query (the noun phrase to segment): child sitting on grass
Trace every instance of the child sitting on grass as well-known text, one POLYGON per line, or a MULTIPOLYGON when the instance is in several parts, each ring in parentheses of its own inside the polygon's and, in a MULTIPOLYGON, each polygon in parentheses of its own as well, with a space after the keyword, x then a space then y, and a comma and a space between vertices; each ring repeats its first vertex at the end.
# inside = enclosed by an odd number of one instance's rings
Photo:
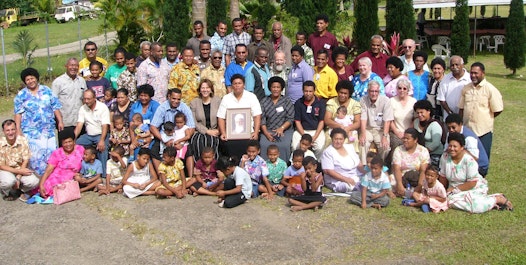
POLYGON ((256 198, 259 197, 259 192, 271 190, 270 184, 268 180, 269 171, 265 161, 260 155, 259 157, 260 149, 260 143, 256 140, 249 140, 247 148, 247 154, 243 155, 240 163, 240 167, 245 169, 248 173, 252 181, 252 197, 256 198))
POLYGON ((439 174, 438 168, 430 163, 426 168, 425 177, 422 184, 417 186, 414 191, 413 196, 415 202, 411 202, 407 204, 408 206, 419 207, 426 213, 431 210, 436 213, 447 210, 448 206, 446 189, 440 181, 437 181, 439 174))
POLYGON ((305 169, 305 173, 301 175, 301 182, 302 190, 305 191, 303 195, 291 197, 288 201, 291 206, 290 211, 299 211, 309 209, 314 209, 315 211, 319 208, 326 202, 326 198, 323 196, 321 191, 323 186, 323 175, 318 170, 318 162, 312 157, 306 157, 303 161, 302 165, 305 169))
MULTIPOLYGON (((271 200, 274 193, 278 194, 280 196, 284 196, 286 190, 285 186, 281 183, 284 175, 284 172, 287 168, 287 163, 280 158, 280 154, 278 146, 273 144, 273 145, 268 146, 267 150, 267 154, 268 160, 266 161, 269 172, 268 180, 271 187, 271 191, 267 191, 262 194, 264 197, 266 192, 271 200)), ((262 187, 265 189, 266 191, 266 187, 262 187)))
POLYGON ((123 146, 117 146, 113 148, 113 151, 109 152, 110 159, 108 159, 106 167, 107 169, 107 173, 105 178, 103 178, 103 182, 97 186, 99 195, 109 195, 110 193, 117 192, 122 193, 122 186, 121 182, 127 166, 127 159, 124 155, 125 152, 123 146))
POLYGON ((196 162, 194 170, 195 182, 190 188, 194 195, 195 196, 202 195, 206 195, 217 196, 216 191, 222 189, 223 178, 218 177, 216 166, 216 162, 217 162, 214 158, 215 152, 212 147, 204 147, 199 160, 196 162))
POLYGON ((169 198, 174 195, 179 199, 184 198, 187 193, 187 189, 194 183, 195 179, 185 177, 184 166, 183 162, 177 157, 177 150, 172 146, 167 146, 162 156, 163 161, 161 163, 158 168, 159 176, 161 181, 161 185, 155 189, 156 194, 160 197, 164 197, 169 198))
POLYGON ((110 138, 109 140, 113 151, 116 146, 121 146, 124 150, 124 156, 129 156, 129 146, 131 142, 131 138, 129 130, 125 124, 124 116, 118 114, 113 116, 113 128, 110 133, 110 138))
POLYGON ((382 171, 383 161, 379 155, 372 158, 370 165, 370 172, 366 173, 360 180, 361 186, 361 190, 353 191, 350 197, 350 203, 361 206, 361 208, 373 207, 379 209, 388 205, 390 201, 387 193, 391 187, 388 176, 382 171))
POLYGON ((129 198, 133 198, 142 195, 151 195, 155 194, 155 189, 161 184, 158 180, 157 175, 152 163, 150 162, 151 156, 151 151, 146 148, 141 148, 138 153, 136 160, 129 165, 125 174, 122 180, 123 190, 123 194, 129 198))
POLYGON ((80 173, 76 173, 74 178, 79 184, 80 188, 80 192, 90 191, 95 189, 98 184, 102 183, 101 177, 102 173, 102 164, 96 157, 97 151, 94 146, 85 147, 80 173))
POLYGON ((305 173, 305 170, 303 166, 303 162, 305 157, 303 150, 298 149, 293 152, 292 157, 292 163, 284 172, 284 176, 281 183, 286 187, 286 194, 289 196, 297 196, 303 194, 304 192, 301 185, 301 179, 305 173))
POLYGON ((251 197, 252 189, 252 182, 248 173, 243 169, 237 165, 238 161, 231 157, 220 157, 216 164, 216 167, 218 171, 218 176, 225 179, 224 184, 224 190, 217 190, 218 202, 218 206, 223 208, 232 208, 242 204, 251 197))

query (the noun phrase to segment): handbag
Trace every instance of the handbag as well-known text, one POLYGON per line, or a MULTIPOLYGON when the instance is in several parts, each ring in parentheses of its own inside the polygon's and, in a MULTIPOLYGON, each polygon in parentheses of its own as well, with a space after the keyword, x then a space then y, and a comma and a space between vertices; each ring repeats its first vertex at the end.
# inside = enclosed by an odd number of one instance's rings
POLYGON ((53 201, 55 205, 60 205, 71 201, 76 200, 81 198, 80 190, 78 182, 74 180, 70 180, 58 185, 57 185, 53 187, 54 199, 54 201, 53 201))

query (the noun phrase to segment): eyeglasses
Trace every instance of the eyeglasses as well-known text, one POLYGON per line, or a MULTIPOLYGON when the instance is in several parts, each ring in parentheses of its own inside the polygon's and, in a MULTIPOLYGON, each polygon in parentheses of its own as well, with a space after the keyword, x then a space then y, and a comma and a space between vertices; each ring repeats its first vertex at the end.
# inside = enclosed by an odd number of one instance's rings
POLYGON ((91 49, 85 49, 85 51, 95 51, 98 49, 93 48, 91 49))
POLYGON ((220 56, 218 57, 213 57, 213 59, 222 59, 222 57, 220 56))
POLYGON ((381 91, 377 90, 370 90, 369 93, 378 93, 381 91))
POLYGON ((407 88, 405 87, 398 87, 398 90, 407 90, 407 88))
POLYGON ((409 49, 413 47, 411 46, 404 46, 401 48, 408 49, 409 47, 409 49))
POLYGON ((245 54, 247 52, 243 51, 239 51, 241 52, 235 52, 241 54, 245 54))

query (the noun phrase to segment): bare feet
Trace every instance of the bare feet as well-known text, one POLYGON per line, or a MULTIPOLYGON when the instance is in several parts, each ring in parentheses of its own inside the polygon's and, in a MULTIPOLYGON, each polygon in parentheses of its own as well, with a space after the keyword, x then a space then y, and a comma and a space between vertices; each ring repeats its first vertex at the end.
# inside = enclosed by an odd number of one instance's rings
POLYGON ((380 204, 372 204, 372 208, 377 208, 375 209, 381 210, 381 208, 382 208, 380 204))
POLYGON ((295 212, 303 210, 298 206, 291 206, 290 209, 290 211, 295 212))

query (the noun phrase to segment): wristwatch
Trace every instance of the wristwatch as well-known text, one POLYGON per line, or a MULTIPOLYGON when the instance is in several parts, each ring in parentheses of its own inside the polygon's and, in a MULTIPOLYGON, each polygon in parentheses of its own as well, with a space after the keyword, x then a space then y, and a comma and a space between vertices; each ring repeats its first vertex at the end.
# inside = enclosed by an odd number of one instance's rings
POLYGON ((385 137, 389 137, 389 133, 383 133, 384 138, 385 137))

